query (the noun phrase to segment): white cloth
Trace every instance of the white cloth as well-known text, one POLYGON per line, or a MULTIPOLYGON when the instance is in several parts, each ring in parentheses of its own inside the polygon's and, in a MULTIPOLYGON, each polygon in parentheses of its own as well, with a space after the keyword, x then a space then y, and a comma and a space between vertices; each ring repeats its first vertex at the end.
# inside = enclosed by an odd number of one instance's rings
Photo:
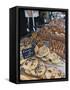
POLYGON ((38 17, 39 15, 39 11, 35 10, 25 10, 25 17, 38 17))

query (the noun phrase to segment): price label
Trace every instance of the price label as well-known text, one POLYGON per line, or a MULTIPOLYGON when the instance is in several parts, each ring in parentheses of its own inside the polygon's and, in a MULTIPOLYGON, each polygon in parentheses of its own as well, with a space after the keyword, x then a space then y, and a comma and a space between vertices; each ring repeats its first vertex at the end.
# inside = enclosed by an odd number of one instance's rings
POLYGON ((30 48, 22 50, 22 54, 25 59, 30 57, 34 56, 35 52, 34 53, 34 48, 30 48))

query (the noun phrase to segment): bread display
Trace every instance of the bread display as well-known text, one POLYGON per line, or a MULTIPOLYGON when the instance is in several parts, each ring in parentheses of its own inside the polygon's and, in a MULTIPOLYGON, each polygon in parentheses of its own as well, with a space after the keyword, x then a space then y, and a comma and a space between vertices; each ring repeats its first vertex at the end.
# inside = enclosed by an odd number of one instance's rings
POLYGON ((30 80, 42 79, 46 79, 59 78, 63 78, 64 77, 64 73, 56 67, 50 66, 49 67, 45 65, 47 64, 42 61, 43 60, 38 59, 38 62, 31 63, 34 65, 32 67, 29 61, 29 64, 25 65, 25 62, 28 62, 25 60, 26 61, 22 61, 22 65, 21 66, 20 71, 22 71, 20 77, 21 80, 28 80, 32 79, 30 80))
POLYGON ((32 32, 30 36, 27 36, 21 39, 20 44, 20 79, 23 80, 34 80, 45 79, 64 78, 65 76, 65 72, 63 70, 66 68, 64 67, 65 63, 64 65, 65 61, 64 63, 65 57, 65 31, 63 26, 64 22, 63 20, 53 20, 51 21, 50 21, 49 25, 46 25, 39 29, 40 30, 36 32, 32 32), (25 54, 28 57, 24 57, 25 54), (32 54, 33 53, 35 54, 32 54))

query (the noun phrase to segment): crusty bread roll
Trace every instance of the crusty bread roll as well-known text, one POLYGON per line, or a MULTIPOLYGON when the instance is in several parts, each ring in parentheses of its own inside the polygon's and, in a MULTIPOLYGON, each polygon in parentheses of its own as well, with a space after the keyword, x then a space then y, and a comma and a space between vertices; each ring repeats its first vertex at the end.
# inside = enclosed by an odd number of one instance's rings
POLYGON ((26 70, 31 70, 36 68, 38 64, 38 60, 39 59, 35 58, 32 60, 33 59, 28 59, 24 61, 22 67, 26 70))
POLYGON ((40 77, 41 76, 45 73, 46 69, 45 64, 41 61, 39 61, 39 63, 36 69, 32 70, 31 69, 31 74, 34 76, 40 77))
POLYGON ((35 48, 35 52, 37 52, 36 55, 38 57, 42 57, 48 55, 49 52, 49 48, 44 45, 43 46, 39 48, 36 46, 35 48))

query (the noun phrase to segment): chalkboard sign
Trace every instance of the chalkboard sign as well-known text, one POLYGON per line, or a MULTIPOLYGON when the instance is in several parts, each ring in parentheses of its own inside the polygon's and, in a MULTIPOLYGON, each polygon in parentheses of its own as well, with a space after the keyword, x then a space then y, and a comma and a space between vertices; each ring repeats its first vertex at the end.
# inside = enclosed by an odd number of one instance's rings
POLYGON ((31 57, 35 54, 34 52, 34 48, 27 48, 29 49, 24 49, 22 50, 22 54, 25 59, 31 57))

